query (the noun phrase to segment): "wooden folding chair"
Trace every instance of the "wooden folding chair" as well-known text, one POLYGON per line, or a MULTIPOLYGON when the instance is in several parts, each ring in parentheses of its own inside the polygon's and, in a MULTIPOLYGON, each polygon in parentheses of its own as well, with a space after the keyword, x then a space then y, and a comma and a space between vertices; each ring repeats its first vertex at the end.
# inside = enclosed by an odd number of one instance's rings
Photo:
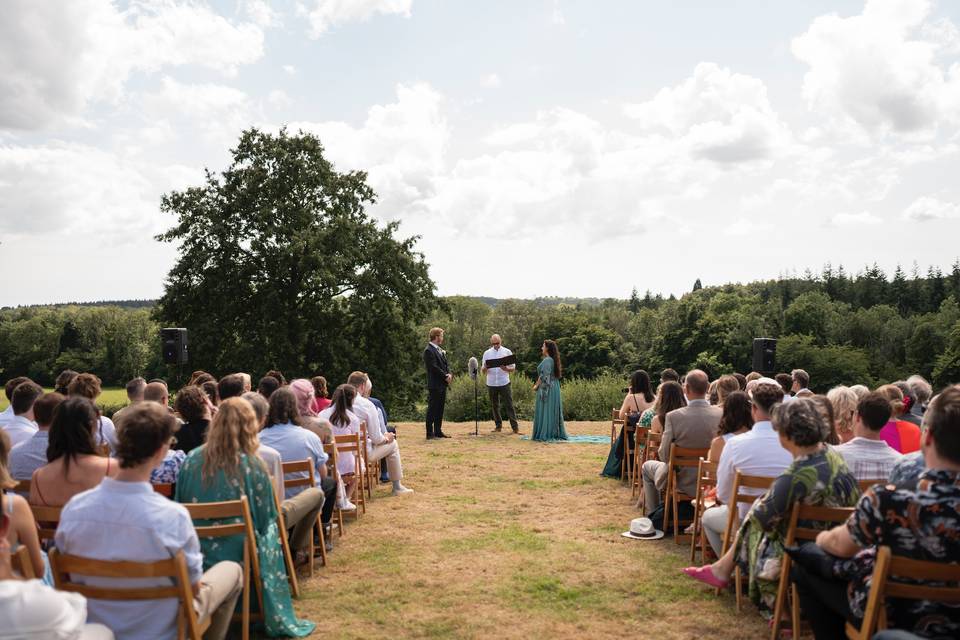
POLYGON ((650 432, 650 427, 637 427, 635 430, 635 443, 633 457, 633 463, 631 483, 632 487, 632 491, 631 496, 633 497, 642 492, 642 478, 641 474, 642 466, 646 456, 650 432))
POLYGON ((620 413, 619 408, 613 408, 611 412, 611 432, 610 441, 611 445, 615 442, 617 435, 617 431, 618 427, 622 427, 624 423, 624 420, 620 418, 620 413))
POLYGON ((691 565, 697 565, 696 556, 698 548, 701 554, 701 565, 706 563, 706 551, 707 547, 706 538, 701 521, 703 513, 706 509, 704 502, 704 498, 707 488, 716 485, 718 462, 700 458, 698 467, 697 488, 694 504, 694 526, 691 538, 691 565))
POLYGON ((886 485, 888 482, 888 478, 882 478, 878 479, 859 480, 858 483, 861 493, 864 493, 868 489, 878 484, 886 485))
POLYGON ((634 438, 636 428, 628 425, 624 421, 623 430, 623 456, 621 462, 621 482, 632 483, 635 467, 633 458, 634 458, 635 443, 634 438))
MULTIPOLYGON (((282 468, 284 475, 285 488, 302 486, 306 488, 316 487, 313 464, 312 460, 307 459, 299 461, 282 462, 282 468), (308 477, 289 478, 289 473, 308 472, 308 477)), ((322 565, 326 566, 327 560, 323 528, 319 515, 314 526, 317 531, 320 544, 322 565)), ((309 574, 311 578, 314 573, 314 551, 313 536, 310 536, 309 563, 309 574)))
MULTIPOLYGON (((728 505, 728 516, 723 538, 723 542, 720 556, 722 557, 733 543, 736 532, 735 523, 739 522, 739 503, 752 504, 760 496, 752 493, 743 493, 741 489, 753 489, 768 490, 775 478, 770 477, 747 475, 737 469, 732 490, 732 498, 728 505)), ((734 578, 736 598, 736 606, 738 613, 742 610, 742 576, 738 563, 734 571, 734 578)), ((719 595, 720 591, 719 587, 715 592, 719 595)))
POLYGON ((283 515, 276 493, 273 493, 273 498, 277 514, 277 523, 285 565, 288 575, 288 580, 290 587, 292 596, 298 600, 300 597, 300 591, 296 568, 288 537, 286 524, 283 515))
POLYGON ((357 510, 353 512, 356 519, 359 519, 361 512, 365 514, 366 500, 364 494, 365 486, 365 473, 362 466, 365 455, 365 448, 361 442, 361 434, 352 434, 334 435, 334 439, 339 453, 354 453, 355 469, 355 476, 358 480, 358 485, 355 490, 355 498, 357 505, 357 510))
POLYGON ((707 456, 710 448, 687 448, 679 447, 673 442, 670 451, 667 481, 665 496, 664 523, 665 531, 669 527, 672 513, 674 532, 674 541, 677 545, 681 544, 681 537, 685 541, 686 535, 681 533, 682 526, 690 524, 690 520, 679 521, 679 504, 683 501, 693 500, 694 496, 681 493, 677 488, 677 469, 692 468, 697 468, 699 464, 699 459, 707 456))
POLYGON ((361 468, 364 472, 364 484, 366 488, 368 498, 372 499, 372 488, 377 481, 378 471, 376 468, 378 464, 371 465, 368 460, 367 450, 366 446, 367 440, 367 428, 366 421, 361 421, 359 430, 360 442, 360 447, 362 454, 362 461, 361 468))
MULTIPOLYGON (((324 450, 328 457, 328 466, 333 478, 337 481, 338 486, 341 481, 337 464, 338 460, 337 447, 335 443, 324 443, 324 450)), ((336 514, 336 524, 331 518, 331 534, 332 532, 332 527, 335 523, 338 530, 338 537, 344 536, 343 513, 338 504, 334 509, 334 514, 336 514)))
POLYGON ((257 594, 259 606, 258 618, 262 618, 264 609, 263 604, 262 581, 252 518, 246 496, 241 495, 239 500, 203 503, 183 503, 194 522, 194 527, 199 539, 213 539, 240 535, 244 537, 243 550, 243 582, 241 619, 243 640, 248 640, 251 616, 250 605, 250 588, 252 579, 257 594), (196 520, 211 521, 214 524, 197 525, 196 520))
POLYGON ((31 505, 31 510, 37 524, 39 540, 42 542, 47 541, 54 542, 56 531, 61 515, 62 507, 53 507, 47 506, 31 505))
POLYGON ((15 487, 13 488, 13 492, 24 497, 28 497, 30 492, 31 486, 31 479, 16 481, 15 487))
POLYGON ((960 603, 960 564, 917 560, 894 555, 889 546, 879 546, 863 620, 859 630, 848 622, 845 628, 847 638, 851 640, 869 640, 876 632, 887 628, 885 602, 887 598, 894 598, 912 600, 927 600, 955 605, 960 603), (895 577, 920 581, 949 583, 954 586, 931 586, 924 584, 908 584, 894 580, 895 577))
POLYGON ((175 491, 175 485, 170 483, 152 483, 152 487, 155 492, 168 498, 173 499, 175 491))
POLYGON ((644 451, 643 460, 644 462, 652 460, 657 460, 659 457, 658 453, 660 445, 662 441, 662 433, 654 433, 650 430, 647 436, 646 447, 644 451))
MULTIPOLYGON (((799 526, 798 522, 821 522, 830 525, 846 522, 854 508, 839 508, 804 505, 798 502, 793 505, 784 542, 784 546, 793 546, 798 541, 813 541, 822 530, 799 526)), ((781 561, 780 576, 774 609, 771 632, 771 640, 778 640, 788 593, 790 594, 793 637, 799 637, 800 620, 799 601, 796 588, 789 576, 792 563, 790 555, 785 553, 781 561)))
POLYGON ((11 561, 11 566, 12 570, 25 580, 31 580, 37 578, 28 550, 22 545, 10 555, 11 561))
POLYGON ((179 551, 171 558, 154 562, 106 561, 62 554, 53 548, 48 556, 57 590, 79 593, 89 599, 132 601, 174 598, 178 600, 178 638, 184 635, 191 640, 201 640, 204 632, 209 628, 212 618, 198 620, 184 551, 179 551), (141 578, 169 578, 173 580, 173 585, 153 587, 125 587, 120 585, 107 587, 93 586, 71 581, 70 573, 93 577, 132 579, 141 578))

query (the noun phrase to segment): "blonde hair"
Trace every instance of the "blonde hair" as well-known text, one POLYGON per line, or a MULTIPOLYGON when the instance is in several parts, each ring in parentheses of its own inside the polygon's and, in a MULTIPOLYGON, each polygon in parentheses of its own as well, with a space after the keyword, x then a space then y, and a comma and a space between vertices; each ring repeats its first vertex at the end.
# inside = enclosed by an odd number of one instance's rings
POLYGON ((8 436, 5 431, 0 430, 0 490, 11 489, 16 487, 17 483, 10 475, 8 469, 8 458, 11 447, 11 443, 8 436))
POLYGON ((740 391, 739 381, 733 375, 725 374, 715 381, 718 404, 723 405, 725 398, 735 391, 740 391))
POLYGON ((202 468, 202 477, 205 482, 212 480, 220 469, 229 477, 236 479, 239 475, 239 466, 242 453, 246 454, 252 465, 259 461, 257 451, 259 447, 258 433, 259 427, 254 409, 249 402, 239 397, 228 399, 219 405, 219 410, 209 426, 204 447, 204 460, 202 468))
POLYGON ((437 327, 435 327, 429 330, 429 340, 432 341, 436 339, 440 335, 444 334, 444 329, 437 327))
POLYGON ((834 408, 834 413, 837 430, 841 436, 841 440, 849 439, 852 435, 853 427, 857 411, 857 407, 859 399, 856 393, 850 388, 843 385, 839 385, 829 390, 826 396, 834 408))
POLYGON ((892 413, 891 419, 894 420, 903 414, 906 406, 904 402, 903 392, 895 385, 891 384, 880 386, 876 391, 882 395, 890 402, 892 413))

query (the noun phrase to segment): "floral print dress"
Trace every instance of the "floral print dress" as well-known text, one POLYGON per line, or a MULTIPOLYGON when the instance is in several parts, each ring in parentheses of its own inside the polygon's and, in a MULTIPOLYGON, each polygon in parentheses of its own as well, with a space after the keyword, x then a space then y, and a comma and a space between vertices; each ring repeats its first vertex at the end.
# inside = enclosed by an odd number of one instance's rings
MULTIPOLYGON (((205 445, 190 452, 180 471, 176 487, 176 500, 182 503, 199 503, 236 500, 242 495, 247 496, 252 516, 262 579, 264 607, 264 621, 267 635, 274 637, 292 636, 301 638, 311 633, 316 625, 312 622, 297 619, 293 608, 279 534, 272 481, 260 459, 241 454, 237 477, 229 477, 221 470, 208 482, 204 482, 201 474, 204 458, 205 445)), ((243 536, 200 540, 205 571, 223 559, 242 563, 243 553, 243 536)), ((251 603, 255 608, 257 600, 251 596, 251 603)), ((200 525, 211 523, 197 520, 200 525)))

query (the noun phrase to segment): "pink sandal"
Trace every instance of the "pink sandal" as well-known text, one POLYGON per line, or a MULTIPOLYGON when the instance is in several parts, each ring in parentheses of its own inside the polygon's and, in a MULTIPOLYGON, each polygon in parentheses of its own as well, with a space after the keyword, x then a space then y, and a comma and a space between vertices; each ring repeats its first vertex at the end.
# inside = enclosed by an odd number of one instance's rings
POLYGON ((730 582, 726 580, 721 580, 715 576, 711 569, 711 565, 706 565, 701 567, 688 567, 683 569, 684 573, 692 578, 715 588, 726 588, 730 582))

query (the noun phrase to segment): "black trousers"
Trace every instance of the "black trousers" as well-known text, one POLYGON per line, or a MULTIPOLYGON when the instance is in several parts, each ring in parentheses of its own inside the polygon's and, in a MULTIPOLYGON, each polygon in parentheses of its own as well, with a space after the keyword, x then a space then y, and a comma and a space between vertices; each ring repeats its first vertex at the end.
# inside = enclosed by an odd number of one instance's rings
POLYGON ((324 503, 321 512, 321 523, 328 524, 331 522, 332 514, 337 502, 337 482, 329 475, 321 480, 320 487, 324 494, 324 503))
POLYGON ((428 389, 428 402, 426 418, 426 436, 431 437, 442 433, 442 422, 447 388, 439 389, 428 389))
POLYGON ((512 392, 510 383, 502 386, 488 386, 488 392, 494 421, 497 429, 502 428, 501 403, 502 402, 504 412, 514 432, 518 430, 518 424, 512 398, 512 392))
POLYGON ((813 574, 797 564, 791 563, 791 577, 796 584, 799 596, 801 612, 809 622, 816 640, 846 640, 845 625, 848 620, 859 628, 860 620, 855 619, 850 609, 847 593, 848 581, 828 580, 813 574))

